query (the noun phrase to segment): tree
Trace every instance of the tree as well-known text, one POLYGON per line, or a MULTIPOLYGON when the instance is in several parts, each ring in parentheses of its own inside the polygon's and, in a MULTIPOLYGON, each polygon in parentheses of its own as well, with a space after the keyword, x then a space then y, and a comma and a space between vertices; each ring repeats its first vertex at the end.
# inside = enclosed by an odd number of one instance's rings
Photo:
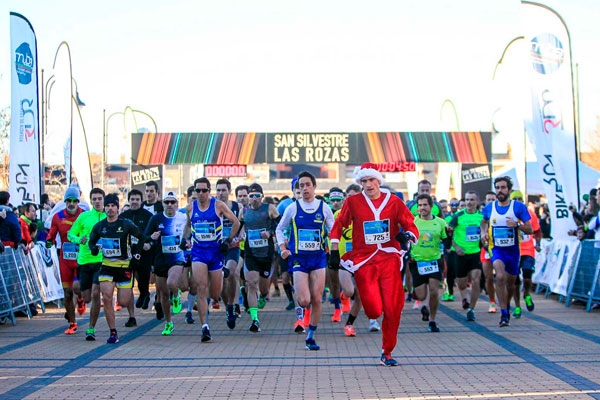
POLYGON ((8 167, 9 163, 10 137, 10 106, 0 110, 0 186, 4 189, 8 189, 9 174, 8 167))

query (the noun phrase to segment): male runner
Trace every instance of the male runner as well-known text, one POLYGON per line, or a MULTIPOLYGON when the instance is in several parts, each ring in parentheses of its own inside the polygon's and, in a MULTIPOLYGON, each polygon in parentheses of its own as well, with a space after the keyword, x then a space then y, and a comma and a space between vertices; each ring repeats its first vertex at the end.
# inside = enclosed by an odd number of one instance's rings
MULTIPOLYGON (((456 276, 457 262, 457 257, 456 252, 453 246, 444 247, 444 255, 446 262, 447 269, 446 274, 446 287, 447 291, 442 296, 442 301, 451 302, 455 300, 454 292, 454 288, 456 276)), ((458 210, 459 203, 457 198, 452 198, 450 201, 450 212, 443 218, 448 225, 458 210)), ((449 231, 451 239, 453 233, 449 231)))
MULTIPOLYGON (((132 259, 130 264, 132 268, 136 273, 138 284, 139 296, 135 304, 136 308, 148 309, 150 299, 149 286, 153 255, 152 252, 144 250, 142 245, 139 244, 137 238, 131 237, 131 243, 136 249, 136 253, 140 255, 140 259, 132 259)), ((130 204, 130 208, 122 213, 121 216, 130 220, 135 224, 141 232, 145 231, 149 221, 153 214, 142 206, 143 194, 138 189, 133 189, 128 192, 128 200, 130 204)), ((133 304, 127 304, 130 317, 125 326, 132 327, 137 325, 135 318, 132 317, 133 313, 130 309, 133 304)), ((159 302, 155 307, 157 311, 157 318, 162 320, 162 309, 159 302)))
MULTIPOLYGON (((178 204, 177 196, 172 190, 165 194, 163 201, 165 211, 152 216, 146 228, 145 235, 151 238, 152 242, 144 244, 144 248, 149 249, 151 245, 156 249, 154 261, 154 271, 161 296, 161 304, 169 305, 169 290, 175 293, 179 292, 185 257, 182 248, 182 236, 186 221, 186 215, 177 212, 178 204)), ((171 310, 168 306, 163 309, 166 322, 162 335, 170 336, 174 327, 171 317, 171 310)), ((181 309, 181 303, 173 303, 173 313, 178 313, 181 309)))
MULTIPOLYGON (((245 284, 244 273, 244 263, 245 239, 243 236, 243 230, 240 230, 239 236, 240 256, 235 274, 236 276, 236 294, 238 286, 242 298, 242 302, 245 308, 245 311, 249 313, 249 309, 245 284)), ((249 205, 248 190, 248 185, 238 185, 235 190, 236 199, 241 208, 245 208, 249 205)), ((241 318, 241 314, 239 302, 236 302, 234 309, 237 318, 241 318)))
MULTIPOLYGON (((494 275, 493 268, 491 260, 491 253, 487 244, 485 243, 481 250, 480 259, 482 266, 485 283, 486 292, 490 300, 490 304, 489 306, 488 313, 497 313, 497 307, 495 297, 495 292, 494 275)), ((496 200, 496 193, 491 191, 486 193, 485 200, 485 204, 486 206, 496 200)))
POLYGON ((248 297, 249 310, 252 321, 249 330, 255 332, 261 332, 257 310, 264 307, 265 298, 269 291, 271 274, 272 270, 271 265, 274 253, 273 237, 279 215, 274 205, 262 202, 263 194, 262 188, 259 184, 255 183, 249 186, 249 195, 250 206, 243 209, 240 214, 240 219, 243 223, 246 235, 245 252, 245 266, 244 272, 248 297), (260 294, 260 299, 257 303, 257 294, 260 294))
POLYGON ((483 216, 478 210, 479 198, 478 194, 473 191, 468 191, 465 196, 466 204, 466 208, 459 211, 455 214, 450 222, 450 227, 454 228, 453 241, 453 247, 456 252, 458 284, 462 299, 462 303, 463 309, 467 310, 467 321, 475 321, 475 316, 474 311, 480 292, 480 283, 482 268, 480 260, 480 253, 481 249, 480 244, 481 238, 480 229, 483 216), (471 282, 471 291, 470 302, 466 297, 466 292, 468 280, 471 282))
POLYGON ((104 199, 104 206, 106 214, 106 218, 94 225, 88 243, 92 255, 98 255, 101 249, 103 257, 99 275, 99 281, 104 303, 104 313, 111 333, 106 343, 113 344, 120 342, 118 336, 115 324, 115 311, 113 307, 113 296, 116 285, 117 291, 117 301, 121 304, 128 304, 133 294, 132 290, 133 284, 132 271, 130 267, 130 261, 132 257, 130 236, 135 236, 141 243, 146 243, 146 237, 132 221, 119 216, 119 200, 116 194, 109 194, 104 199))
MULTIPOLYGON (((228 272, 223 280, 223 296, 226 307, 226 317, 227 325, 230 329, 234 329, 237 317, 234 311, 234 306, 237 302, 237 278, 231 272, 237 268, 240 256, 240 250, 238 236, 236 235, 233 239, 224 261, 225 265, 224 267, 228 272)), ((240 208, 238 202, 229 200, 231 192, 231 183, 226 179, 222 178, 216 182, 217 199, 226 204, 235 216, 239 217, 240 208)), ((233 222, 225 218, 223 220, 223 237, 229 237, 233 224, 233 222)), ((218 307, 218 298, 216 303, 218 307)), ((263 303, 261 308, 265 307, 263 303)))
POLYGON ((527 234, 533 233, 528 210, 524 204, 510 200, 509 195, 512 188, 512 181, 509 176, 495 178, 494 183, 497 200, 484 207, 481 228, 482 241, 489 244, 492 254, 491 259, 496 275, 496 287, 501 309, 501 319, 499 323, 499 327, 510 326, 510 316, 509 303, 513 293, 515 281, 519 271, 520 252, 519 247, 519 236, 520 232, 527 234), (487 230, 491 226, 491 235, 487 230))
MULTIPOLYGON (((431 182, 426 179, 422 179, 418 184, 418 191, 417 195, 426 194, 431 196, 432 187, 431 182)), ((406 203, 406 205, 414 216, 420 215, 416 198, 406 203)), ((443 207, 439 203, 435 202, 432 209, 432 215, 436 217, 444 218, 443 207)))
POLYGON ((407 249, 408 242, 417 243, 419 232, 414 223, 414 217, 399 197, 391 195, 388 191, 382 192, 379 187, 384 181, 375 164, 365 163, 355 174, 355 179, 363 188, 362 194, 351 196, 347 198, 331 232, 331 247, 330 262, 334 265, 340 262, 338 245, 344 228, 353 225, 352 250, 344 254, 341 266, 353 273, 359 291, 366 315, 371 319, 379 318, 383 311, 384 316, 382 325, 383 341, 381 363, 387 366, 394 366, 399 363, 390 356, 396 344, 401 314, 404 303, 404 292, 401 275, 402 263, 402 256, 407 249))
POLYGON ((92 204, 92 209, 84 212, 79 215, 68 232, 67 237, 70 242, 79 244, 79 249, 77 257, 77 275, 80 285, 80 289, 85 303, 91 303, 90 313, 89 326, 86 332, 86 341, 95 341, 95 328, 98 318, 100 310, 100 292, 99 279, 100 267, 103 259, 101 254, 92 254, 88 246, 89 237, 95 224, 106 218, 104 211, 104 198, 105 194, 103 190, 99 188, 93 188, 90 192, 90 200, 92 204))
MULTIPOLYGON (((533 235, 526 235, 521 232, 520 239, 520 267, 523 277, 523 294, 526 305, 528 311, 532 312, 535 307, 530 294, 532 283, 532 276, 535 269, 535 253, 541 251, 540 242, 542 238, 542 234, 538 218, 532 210, 528 208, 528 211, 531 218, 531 223, 533 231, 533 235)), ((518 275, 517 277, 514 290, 515 309, 513 315, 516 318, 520 318, 521 314, 520 299, 520 280, 518 275)), ((516 190, 511 193, 510 199, 525 204, 522 192, 516 190)))
POLYGON ((55 214, 52 218, 50 230, 46 240, 46 247, 51 248, 55 241, 57 235, 60 235, 61 248, 59 260, 60 273, 64 294, 64 303, 69 322, 69 327, 64 333, 70 335, 76 333, 77 327, 73 297, 74 292, 78 295, 77 300, 77 310, 80 315, 83 315, 86 309, 86 305, 81 295, 79 283, 74 284, 77 276, 77 265, 78 245, 69 241, 67 235, 72 226, 75 221, 83 211, 78 205, 80 200, 80 195, 79 190, 70 187, 65 191, 64 198, 66 208, 55 214))
MULTIPOLYGON (((184 251, 185 262, 181 280, 182 293, 188 289, 187 306, 187 310, 185 316, 185 322, 192 325, 195 321, 192 315, 193 308, 196 302, 197 290, 194 279, 191 276, 191 250, 186 248, 184 251)), ((197 198, 197 194, 193 185, 188 187, 186 194, 187 201, 187 205, 192 204, 197 198)), ((186 206, 178 210, 179 213, 186 215, 186 206)))
POLYGON ((198 199, 186 207, 187 220, 184 233, 185 239, 192 233, 192 276, 197 286, 200 299, 198 303, 198 311, 202 326, 202 342, 207 342, 212 340, 207 320, 208 305, 206 301, 207 298, 218 299, 222 290, 223 276, 222 272, 224 256, 229 250, 229 246, 240 228, 240 222, 225 203, 210 196, 210 182, 207 178, 203 177, 194 181, 195 190, 198 195, 198 199), (228 237, 223 237, 222 217, 224 217, 233 222, 232 228, 228 237))
POLYGON ((325 269, 327 261, 324 245, 325 228, 331 230, 334 220, 332 211, 323 201, 315 199, 316 179, 311 173, 304 171, 298 175, 298 184, 302 194, 302 198, 288 206, 276 230, 278 244, 280 248, 282 258, 286 259, 291 255, 291 262, 295 294, 300 307, 307 307, 312 304, 307 337, 305 341, 307 350, 319 350, 320 346, 316 342, 314 338, 321 315, 321 299, 325 284, 325 269), (288 226, 292 227, 289 240, 289 250, 286 246, 284 232, 288 226))
MULTIPOLYGON (((341 307, 340 288, 340 282, 338 270, 331 268, 327 268, 326 279, 328 283, 329 290, 334 303, 334 313, 331 320, 333 322, 341 322, 342 311, 341 307)), ((344 192, 339 187, 334 187, 329 190, 328 197, 330 202, 330 206, 335 217, 337 212, 341 210, 344 202, 345 196, 344 192)))
POLYGON ((443 266, 441 262, 441 253, 440 251, 443 239, 447 238, 446 225, 444 220, 438 217, 434 217, 431 212, 433 205, 433 199, 428 194, 422 194, 417 196, 417 202, 420 214, 419 216, 415 217, 414 222, 419 232, 419 239, 416 245, 412 246, 410 250, 411 260, 409 265, 413 279, 414 289, 418 300, 423 301, 427 296, 429 288, 430 302, 429 300, 430 310, 423 306, 422 313, 428 312, 429 325, 427 329, 431 332, 439 332, 440 330, 435 321, 437 310, 439 303, 439 296, 440 282, 443 278, 442 274, 443 266))
POLYGON ((163 203, 159 201, 160 189, 157 182, 153 181, 149 181, 145 184, 145 188, 146 200, 142 204, 143 208, 149 211, 154 215, 160 212, 164 211, 163 203))

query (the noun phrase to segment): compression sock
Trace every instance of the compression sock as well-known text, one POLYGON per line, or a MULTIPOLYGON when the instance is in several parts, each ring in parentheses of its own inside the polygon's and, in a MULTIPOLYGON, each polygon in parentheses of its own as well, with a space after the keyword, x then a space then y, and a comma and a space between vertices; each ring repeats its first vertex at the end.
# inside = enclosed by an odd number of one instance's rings
POLYGON ((193 307, 196 301, 196 295, 188 294, 188 298, 187 309, 188 312, 192 312, 193 311, 193 307))
POLYGON ((353 316, 352 314, 349 314, 346 324, 347 325, 353 325, 354 321, 356 320, 357 316, 353 316))
POLYGON ((340 309, 340 307, 341 301, 339 297, 334 299, 334 308, 336 309, 340 309))
POLYGON ((256 307, 250 307, 249 309, 250 315, 252 320, 258 320, 258 308, 256 307))
POLYGON ((293 301, 293 295, 292 288, 291 284, 283 284, 283 287, 286 295, 288 299, 288 301, 293 301))
POLYGON ((314 336, 316 332, 317 328, 317 326, 309 325, 308 330, 308 332, 306 340, 314 339, 314 336))

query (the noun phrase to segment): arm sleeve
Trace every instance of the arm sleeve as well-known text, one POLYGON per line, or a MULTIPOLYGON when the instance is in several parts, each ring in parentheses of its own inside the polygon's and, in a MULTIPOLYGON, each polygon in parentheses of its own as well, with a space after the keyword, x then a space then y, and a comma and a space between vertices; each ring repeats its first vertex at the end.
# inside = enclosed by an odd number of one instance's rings
POLYGON ((79 235, 81 227, 81 217, 82 213, 75 221, 70 229, 67 234, 67 237, 69 241, 75 243, 79 243, 80 239, 79 235))
POLYGON ((29 232, 28 225, 26 224, 20 224, 21 228, 21 230, 22 240, 24 240, 28 245, 32 240, 32 239, 29 232))
POLYGON ((419 236, 419 232, 414 222, 414 216, 402 201, 399 203, 399 217, 400 223, 404 231, 408 233, 413 237, 412 240, 413 244, 417 244, 419 236))
POLYGON ((455 213, 452 217, 449 223, 449 226, 453 228, 456 228, 458 225, 458 213, 455 213))
POLYGON ((491 207, 492 207, 494 203, 493 202, 486 205, 482 211, 483 217, 484 220, 489 221, 491 214, 491 207))
POLYGON ((446 225, 445 221, 441 220, 443 221, 443 224, 441 224, 441 239, 447 239, 448 237, 446 230, 446 225))
POLYGON ((324 215, 326 227, 329 233, 330 231, 331 233, 334 223, 334 216, 332 211, 329 206, 325 205, 323 209, 324 209, 324 215))
POLYGON ((285 237, 284 233, 285 229, 289 226, 292 218, 296 210, 296 202, 287 207, 278 225, 277 224, 276 232, 277 242, 281 244, 285 242, 285 237))
POLYGON ((351 222, 350 205, 349 207, 350 199, 347 199, 341 209, 336 218, 330 233, 331 243, 338 243, 343 234, 343 228, 350 226, 351 222))
POLYGON ((95 225, 90 233, 90 236, 88 242, 88 246, 91 251, 95 246, 96 246, 99 239, 100 239, 99 228, 100 225, 102 221, 95 225))
POLYGON ((46 239, 48 241, 54 242, 57 234, 58 232, 58 214, 54 214, 56 215, 52 218, 52 221, 50 229, 46 239))

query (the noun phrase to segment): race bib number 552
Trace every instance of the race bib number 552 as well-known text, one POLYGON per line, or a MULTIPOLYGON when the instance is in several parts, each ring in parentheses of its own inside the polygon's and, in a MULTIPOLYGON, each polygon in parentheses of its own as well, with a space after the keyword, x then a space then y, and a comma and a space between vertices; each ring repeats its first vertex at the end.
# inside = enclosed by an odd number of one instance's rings
POLYGON ((388 218, 384 220, 368 221, 363 222, 365 244, 376 244, 385 243, 390 240, 390 222, 388 218))

